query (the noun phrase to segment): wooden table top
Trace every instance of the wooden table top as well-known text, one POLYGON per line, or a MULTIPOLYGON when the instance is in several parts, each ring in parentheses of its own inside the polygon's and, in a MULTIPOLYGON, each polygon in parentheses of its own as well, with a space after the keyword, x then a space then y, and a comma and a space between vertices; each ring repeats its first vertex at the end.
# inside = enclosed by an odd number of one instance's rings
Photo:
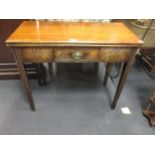
POLYGON ((6 41, 6 42, 8 46, 17 46, 36 45, 57 45, 61 44, 68 45, 93 45, 98 46, 111 45, 124 45, 139 46, 143 44, 143 42, 132 32, 122 23, 106 23, 84 22, 58 22, 38 21, 24 21, 11 35, 6 41))

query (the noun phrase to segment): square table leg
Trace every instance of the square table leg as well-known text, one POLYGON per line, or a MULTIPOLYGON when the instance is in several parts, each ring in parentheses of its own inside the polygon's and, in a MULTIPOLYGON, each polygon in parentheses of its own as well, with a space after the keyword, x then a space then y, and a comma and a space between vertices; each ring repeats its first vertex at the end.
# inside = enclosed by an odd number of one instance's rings
POLYGON ((19 49, 15 49, 15 51, 13 52, 17 65, 18 66, 21 78, 22 81, 27 95, 32 112, 33 111, 35 111, 35 107, 32 94, 29 83, 27 75, 25 70, 21 56, 20 50, 19 49))
POLYGON ((131 50, 131 55, 128 61, 129 62, 124 62, 122 69, 121 75, 120 78, 116 91, 114 98, 112 102, 111 107, 112 109, 116 109, 115 108, 117 104, 117 102, 119 98, 121 93, 126 80, 128 76, 129 70, 131 68, 131 64, 132 65, 135 58, 136 51, 134 49, 132 52, 131 50))

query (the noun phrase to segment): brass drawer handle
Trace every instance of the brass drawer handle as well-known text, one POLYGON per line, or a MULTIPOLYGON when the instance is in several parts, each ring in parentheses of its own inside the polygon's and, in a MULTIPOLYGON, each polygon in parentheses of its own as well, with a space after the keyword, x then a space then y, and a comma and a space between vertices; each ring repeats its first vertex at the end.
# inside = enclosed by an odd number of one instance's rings
POLYGON ((72 59, 77 60, 79 60, 85 58, 86 55, 82 52, 80 51, 74 51, 76 52, 72 52, 71 55, 72 59))

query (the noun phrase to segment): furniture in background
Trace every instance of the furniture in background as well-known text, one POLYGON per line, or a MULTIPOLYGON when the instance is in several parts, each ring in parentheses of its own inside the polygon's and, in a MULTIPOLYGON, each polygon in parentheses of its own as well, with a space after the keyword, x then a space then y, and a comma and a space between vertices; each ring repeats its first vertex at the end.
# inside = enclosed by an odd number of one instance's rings
POLYGON ((124 23, 135 33, 144 41, 144 45, 140 52, 137 55, 137 59, 141 64, 145 70, 148 74, 149 76, 154 77, 155 77, 155 20, 153 19, 136 19, 134 20, 123 20, 124 23))
MULTIPOLYGON (((17 66, 12 53, 9 51, 8 47, 6 47, 5 41, 9 36, 24 20, 22 19, 0 19, 0 79, 18 79, 20 78, 20 74, 17 66)), ((27 74, 29 78, 38 79, 38 81, 40 85, 44 85, 46 82, 45 75, 45 69, 42 64, 38 64, 26 63, 24 65, 26 69, 27 74), (44 74, 42 74, 43 72, 44 74)))
MULTIPOLYGON (((155 76, 155 20, 153 19, 137 19, 133 20, 124 20, 124 21, 127 25, 133 31, 144 41, 144 45, 140 52, 138 53, 137 54, 137 59, 140 63, 148 75, 152 78, 154 78, 155 76)), ((148 106, 147 106, 146 110, 143 111, 144 117, 145 115, 148 119, 150 124, 150 126, 155 126, 155 110, 153 107, 153 106, 155 103, 155 93, 153 93, 151 97, 150 97, 148 102, 149 102, 148 106)))
MULTIPOLYGON (((23 20, 11 19, 1 19, 0 22, 0 79, 13 79, 20 78, 19 72, 17 66, 13 57, 13 55, 6 46, 5 41, 12 32, 20 25, 23 20)), ((27 67, 29 71, 28 73, 28 76, 32 75, 34 72, 34 67, 33 67, 29 65, 27 67), (33 73, 31 74, 29 74, 29 73, 33 73)))
POLYGON ((106 84, 111 66, 112 63, 117 62, 123 62, 123 65, 119 82, 111 106, 112 110, 115 108, 120 95, 129 72, 129 70, 134 60, 136 52, 144 43, 134 34, 122 23, 107 23, 85 22, 71 22, 51 21, 53 22, 45 21, 24 21, 18 28, 6 41, 7 46, 9 46, 13 53, 15 57, 20 73, 23 84, 32 110, 35 110, 35 107, 29 83, 25 69, 23 64, 26 62, 41 63, 45 62, 50 63, 88 63, 100 62, 107 63, 107 66, 104 81, 103 83, 106 84))
POLYGON ((143 111, 144 117, 145 115, 148 119, 150 124, 150 126, 155 126, 155 110, 152 109, 151 111, 151 106, 154 105, 155 105, 155 93, 153 93, 151 97, 149 99, 149 103, 146 109, 146 110, 143 111))

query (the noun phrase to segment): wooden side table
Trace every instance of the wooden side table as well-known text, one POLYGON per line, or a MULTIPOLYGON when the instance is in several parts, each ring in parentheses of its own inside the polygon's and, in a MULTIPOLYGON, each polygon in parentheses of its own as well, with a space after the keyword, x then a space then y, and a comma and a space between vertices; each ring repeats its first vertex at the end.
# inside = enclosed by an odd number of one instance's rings
POLYGON ((85 22, 67 22, 31 21, 24 21, 6 41, 7 46, 9 46, 13 53, 17 64, 19 68, 22 81, 32 110, 35 110, 35 107, 28 79, 25 70, 23 63, 29 61, 27 62, 41 63, 45 62, 66 63, 96 63, 100 62, 109 64, 107 66, 104 82, 106 84, 111 66, 110 64, 116 62, 123 62, 123 66, 120 79, 111 106, 112 110, 115 108, 120 95, 128 75, 131 66, 135 58, 135 54, 144 43, 122 23, 107 23, 85 22))

